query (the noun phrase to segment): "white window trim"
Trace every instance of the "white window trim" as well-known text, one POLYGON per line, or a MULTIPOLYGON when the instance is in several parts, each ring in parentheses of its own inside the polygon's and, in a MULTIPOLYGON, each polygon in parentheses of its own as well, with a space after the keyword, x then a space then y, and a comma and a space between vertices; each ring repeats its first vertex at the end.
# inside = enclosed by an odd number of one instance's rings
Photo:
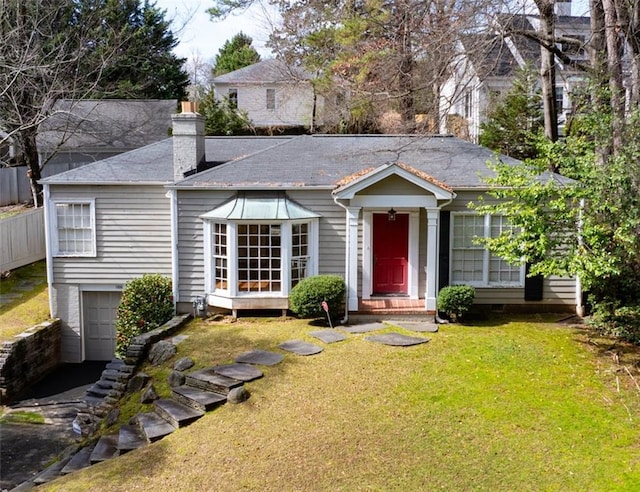
POLYGON ((204 264, 205 270, 204 275, 206 293, 228 297, 271 297, 288 296, 290 290, 291 236, 292 224, 309 223, 309 231, 308 236, 309 240, 308 249, 310 258, 307 267, 307 277, 317 275, 318 271, 319 237, 319 218, 314 218, 299 220, 290 220, 240 221, 204 220, 204 236, 205 240, 204 249, 205 260, 204 264), (280 225, 281 231, 281 290, 268 292, 237 292, 237 268, 238 264, 237 245, 237 224, 257 224, 280 225), (227 228, 228 276, 227 280, 229 288, 225 290, 213 288, 213 248, 212 239, 213 223, 225 223, 227 228), (283 247, 284 243, 288 247, 283 247))
POLYGON ((51 233, 53 257, 97 257, 96 236, 95 203, 95 199, 55 199, 51 201, 52 205, 49 211, 49 216, 52 226, 51 233), (57 207, 60 204, 76 204, 89 205, 90 209, 91 233, 92 246, 91 251, 84 253, 76 253, 60 252, 59 245, 57 207))
MULTIPOLYGON (((490 271, 489 267, 490 265, 491 253, 487 248, 483 248, 483 262, 482 281, 453 281, 453 274, 454 252, 454 224, 457 217, 461 216, 482 215, 472 212, 452 212, 451 215, 452 220, 450 225, 449 256, 449 277, 451 285, 459 285, 464 284, 481 288, 523 288, 525 280, 525 265, 520 266, 519 282, 489 282, 490 271)), ((491 214, 484 214, 484 237, 487 237, 491 230, 491 214)))

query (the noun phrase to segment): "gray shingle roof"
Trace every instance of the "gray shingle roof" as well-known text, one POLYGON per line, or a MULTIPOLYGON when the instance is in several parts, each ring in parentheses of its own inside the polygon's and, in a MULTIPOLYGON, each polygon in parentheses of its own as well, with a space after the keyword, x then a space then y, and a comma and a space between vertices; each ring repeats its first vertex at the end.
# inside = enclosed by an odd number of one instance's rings
POLYGON ((53 115, 40 125, 38 137, 38 145, 41 150, 54 149, 61 145, 63 149, 91 149, 112 148, 124 151, 150 144, 166 138, 171 127, 171 115, 177 111, 177 100, 84 100, 80 101, 60 100, 54 106, 53 115))
POLYGON ((274 59, 267 59, 232 72, 216 77, 213 81, 214 85, 219 84, 256 84, 286 82, 305 80, 309 80, 312 76, 300 67, 290 66, 280 60, 274 59))
MULTIPOLYGON (((71 170, 42 180, 45 184, 105 184, 109 183, 124 184, 143 184, 160 183, 167 184, 173 182, 173 140, 169 138, 153 144, 71 170)), ((220 163, 248 156, 254 153, 287 140, 291 137, 208 137, 205 141, 205 150, 207 162, 220 163)))
MULTIPOLYGON (((454 188, 477 188, 486 186, 479 175, 491 174, 485 163, 496 159, 496 155, 486 148, 449 136, 353 135, 304 135, 248 157, 194 175, 176 184, 181 188, 285 189, 304 188, 333 188, 345 177, 392 162, 403 163, 436 179, 454 188)), ((514 159, 502 156, 503 162, 516 163, 514 159)))

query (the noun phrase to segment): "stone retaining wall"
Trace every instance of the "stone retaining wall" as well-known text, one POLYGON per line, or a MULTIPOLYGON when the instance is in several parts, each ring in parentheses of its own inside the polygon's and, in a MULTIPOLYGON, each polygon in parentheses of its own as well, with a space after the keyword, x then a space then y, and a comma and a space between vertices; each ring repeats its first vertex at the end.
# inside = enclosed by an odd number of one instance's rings
POLYGON ((31 327, 15 337, 10 341, 3 342, 0 348, 0 404, 6 404, 61 363, 61 321, 56 319, 31 327))

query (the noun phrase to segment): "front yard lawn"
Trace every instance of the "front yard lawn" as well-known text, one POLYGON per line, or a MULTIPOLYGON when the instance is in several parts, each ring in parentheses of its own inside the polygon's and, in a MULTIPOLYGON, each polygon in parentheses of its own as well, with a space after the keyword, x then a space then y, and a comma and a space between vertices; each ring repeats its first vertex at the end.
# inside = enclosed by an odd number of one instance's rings
POLYGON ((43 491, 213 490, 291 491, 295 490, 466 491, 636 491, 640 480, 640 392, 632 363, 635 349, 587 336, 587 332, 538 317, 520 321, 496 321, 478 326, 443 325, 429 343, 406 348, 383 346, 366 340, 367 335, 350 335, 346 341, 325 345, 307 335, 316 328, 301 320, 242 320, 236 323, 191 322, 183 332, 190 337, 178 345, 178 357, 191 355, 200 367, 230 362, 236 355, 254 348, 278 351, 277 344, 290 339, 301 339, 325 346, 322 353, 306 358, 286 353, 283 363, 263 369, 266 377, 247 384, 252 398, 240 405, 227 404, 159 442, 43 486, 43 491))
POLYGON ((0 295, 15 294, 17 297, 8 301, 0 303, 0 342, 10 340, 14 336, 35 325, 49 319, 49 306, 46 275, 46 265, 44 260, 13 270, 9 277, 0 281, 0 295))

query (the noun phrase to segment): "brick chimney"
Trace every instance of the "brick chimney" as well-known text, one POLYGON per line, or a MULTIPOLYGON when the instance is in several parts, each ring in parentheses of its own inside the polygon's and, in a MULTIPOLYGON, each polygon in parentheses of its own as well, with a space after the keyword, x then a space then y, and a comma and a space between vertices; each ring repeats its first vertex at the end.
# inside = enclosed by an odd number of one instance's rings
POLYGON ((572 12, 571 11, 571 0, 558 0, 556 3, 556 15, 561 16, 571 16, 572 12))
POLYGON ((197 112, 197 103, 189 101, 182 101, 182 112, 177 114, 172 115, 173 133, 173 158, 174 180, 176 182, 184 179, 184 175, 189 171, 195 170, 200 162, 204 161, 205 157, 204 132, 204 117, 197 112))

